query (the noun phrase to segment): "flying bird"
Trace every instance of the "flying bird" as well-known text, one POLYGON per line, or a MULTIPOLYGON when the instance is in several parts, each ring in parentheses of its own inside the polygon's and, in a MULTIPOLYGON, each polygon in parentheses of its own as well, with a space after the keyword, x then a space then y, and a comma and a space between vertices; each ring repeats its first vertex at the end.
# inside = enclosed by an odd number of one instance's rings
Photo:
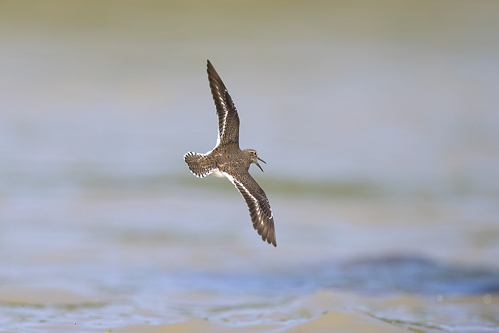
POLYGON ((276 242, 273 214, 267 196, 263 190, 248 172, 250 166, 253 162, 264 172, 258 161, 266 162, 259 158, 256 151, 252 149, 241 150, 239 146, 239 128, 240 122, 237 110, 222 80, 209 60, 207 64, 208 78, 218 117, 218 136, 215 148, 204 154, 193 152, 189 152, 184 155, 184 159, 190 170, 196 177, 203 178, 209 175, 220 177, 225 177, 234 184, 246 202, 254 228, 264 241, 277 247, 276 242))

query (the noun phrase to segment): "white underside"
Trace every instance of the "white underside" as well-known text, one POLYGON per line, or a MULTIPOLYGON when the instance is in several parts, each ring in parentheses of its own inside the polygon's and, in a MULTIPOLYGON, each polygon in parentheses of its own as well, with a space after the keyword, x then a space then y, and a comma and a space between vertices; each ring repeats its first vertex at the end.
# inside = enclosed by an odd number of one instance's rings
POLYGON ((223 174, 225 173, 220 172, 218 168, 212 171, 210 175, 212 175, 216 177, 222 178, 226 178, 227 177, 223 174))

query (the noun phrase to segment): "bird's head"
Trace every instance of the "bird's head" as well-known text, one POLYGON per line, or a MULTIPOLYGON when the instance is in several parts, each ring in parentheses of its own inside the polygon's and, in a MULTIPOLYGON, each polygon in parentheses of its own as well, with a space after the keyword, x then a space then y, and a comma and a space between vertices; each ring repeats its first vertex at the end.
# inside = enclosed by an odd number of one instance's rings
POLYGON ((263 173, 263 170, 261 166, 259 165, 258 160, 259 160, 266 164, 266 162, 258 157, 256 151, 252 149, 249 149, 245 150, 249 153, 250 159, 250 164, 253 163, 257 165, 261 170, 263 173))

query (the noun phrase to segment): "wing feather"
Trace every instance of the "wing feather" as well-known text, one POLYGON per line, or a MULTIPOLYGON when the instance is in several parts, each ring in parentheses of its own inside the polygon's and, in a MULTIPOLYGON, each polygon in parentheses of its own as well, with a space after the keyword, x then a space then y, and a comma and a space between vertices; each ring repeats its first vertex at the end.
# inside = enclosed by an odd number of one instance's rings
POLYGON ((209 60, 207 62, 207 70, 210 87, 216 108, 218 119, 218 131, 217 146, 220 144, 225 144, 234 143, 239 144, 239 117, 236 108, 228 91, 219 75, 209 60))
POLYGON ((224 173, 224 174, 235 186, 243 197, 247 205, 254 228, 262 238, 265 241, 276 246, 275 230, 272 211, 267 197, 262 189, 249 173, 239 174, 234 176, 224 173))

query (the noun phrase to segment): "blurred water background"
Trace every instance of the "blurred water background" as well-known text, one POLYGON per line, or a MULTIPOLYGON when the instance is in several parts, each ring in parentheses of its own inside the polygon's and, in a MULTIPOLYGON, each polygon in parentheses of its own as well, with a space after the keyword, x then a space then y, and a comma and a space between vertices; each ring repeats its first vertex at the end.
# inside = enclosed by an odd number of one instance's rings
POLYGON ((373 324, 420 332, 499 332, 499 1, 81 1, 0 1, 0 332, 65 332, 146 331, 152 327, 187 329, 195 324, 197 332, 234 328, 249 331, 290 331, 314 322, 332 329, 339 319, 326 317, 328 313, 356 315, 348 327, 354 332, 355 321, 374 319, 373 324), (243 200, 229 181, 210 177, 200 180, 191 175, 181 156, 188 151, 207 152, 215 146, 217 121, 205 71, 206 59, 210 59, 226 84, 241 115, 241 148, 254 148, 266 162, 263 173, 252 167, 251 172, 269 196, 275 217, 278 248, 264 244, 253 229, 243 200))

